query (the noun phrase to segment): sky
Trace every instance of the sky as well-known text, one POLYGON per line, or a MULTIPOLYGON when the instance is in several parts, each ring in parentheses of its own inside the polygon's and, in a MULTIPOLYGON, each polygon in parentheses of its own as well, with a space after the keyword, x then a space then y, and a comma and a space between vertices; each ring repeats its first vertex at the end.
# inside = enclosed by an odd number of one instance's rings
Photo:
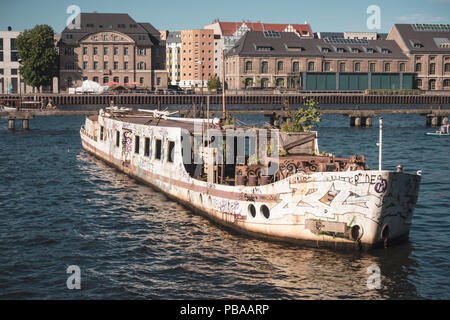
POLYGON ((367 32, 374 31, 387 33, 394 23, 433 23, 450 24, 450 0, 311 0, 307 1, 299 0, 168 0, 107 0, 0 0, 0 30, 7 30, 8 26, 17 31, 31 28, 38 24, 47 24, 53 27, 55 33, 60 33, 64 28, 70 14, 66 12, 69 6, 76 5, 80 8, 81 12, 118 13, 127 13, 138 22, 148 22, 160 30, 199 29, 217 19, 224 21, 261 21, 267 23, 303 23, 307 21, 311 25, 313 32, 332 32, 355 31, 367 32), (378 6, 380 10, 379 28, 374 29, 373 11, 367 14, 367 8, 372 5, 378 6), (367 20, 372 21, 372 27, 368 26, 367 20))

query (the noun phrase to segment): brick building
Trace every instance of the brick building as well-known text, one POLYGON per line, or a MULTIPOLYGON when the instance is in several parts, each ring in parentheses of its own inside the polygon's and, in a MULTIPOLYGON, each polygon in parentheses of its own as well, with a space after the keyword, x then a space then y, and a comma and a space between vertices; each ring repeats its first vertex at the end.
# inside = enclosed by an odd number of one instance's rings
POLYGON ((260 32, 248 31, 226 55, 226 84, 229 89, 242 89, 250 87, 267 87, 298 88, 309 90, 354 90, 377 89, 412 89, 414 75, 407 55, 403 53, 395 41, 391 40, 341 39, 337 38, 329 39, 302 39, 293 33, 269 31, 260 32))
POLYGON ((160 39, 160 33, 149 23, 137 23, 127 14, 94 13, 82 13, 80 18, 81 24, 79 29, 73 29, 65 28, 58 44, 60 55, 60 88, 64 91, 71 87, 81 86, 83 80, 91 80, 103 84, 112 82, 154 90, 167 88, 167 72, 165 68, 165 57, 166 53, 165 42, 160 39))
POLYGON ((409 58, 408 67, 416 73, 415 84, 416 87, 423 90, 450 90, 450 24, 395 24, 391 29, 388 35, 388 39, 395 40, 403 51, 409 58))

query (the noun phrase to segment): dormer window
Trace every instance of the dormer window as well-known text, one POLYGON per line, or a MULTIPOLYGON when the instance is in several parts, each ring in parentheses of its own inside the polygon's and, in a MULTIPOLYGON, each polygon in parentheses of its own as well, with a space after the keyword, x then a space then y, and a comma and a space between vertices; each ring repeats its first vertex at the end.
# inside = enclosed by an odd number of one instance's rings
POLYGON ((419 42, 415 42, 414 44, 414 48, 421 48, 424 46, 419 42))
POLYGON ((358 53, 361 51, 357 48, 353 48, 351 49, 352 53, 358 53))
POLYGON ((382 55, 383 54, 387 54, 390 53, 390 50, 384 48, 382 49, 381 50, 382 55))
POLYGON ((374 49, 372 48, 367 48, 367 53, 374 53, 374 49))
POLYGON ((287 47, 287 50, 290 51, 295 51, 300 52, 304 51, 304 48, 302 47, 287 47))
POLYGON ((338 48, 335 50, 339 53, 344 53, 345 52, 344 48, 338 48))
POLYGON ((323 49, 322 47, 322 52, 325 53, 331 52, 330 51, 330 49, 326 47, 324 47, 323 49))
POLYGON ((256 49, 258 51, 270 51, 274 49, 270 46, 257 46, 256 49))

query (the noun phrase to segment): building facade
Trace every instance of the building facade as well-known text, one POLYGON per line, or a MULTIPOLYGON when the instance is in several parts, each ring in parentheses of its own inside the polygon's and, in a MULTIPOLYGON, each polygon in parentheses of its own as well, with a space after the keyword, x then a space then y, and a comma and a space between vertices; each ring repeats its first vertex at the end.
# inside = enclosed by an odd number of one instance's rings
POLYGON ((424 90, 450 90, 450 24, 395 24, 391 29, 388 35, 388 39, 395 40, 409 59, 408 67, 416 73, 415 82, 415 87, 424 90))
POLYGON ((20 91, 21 83, 17 50, 15 46, 15 39, 19 36, 20 32, 14 31, 0 31, 0 93, 4 94, 9 93, 17 93, 20 91))
POLYGON ((215 42, 213 30, 203 29, 199 29, 195 30, 181 30, 181 73, 180 87, 188 88, 195 87, 206 87, 207 81, 215 76, 215 42))
POLYGON ((377 89, 412 89, 414 75, 407 56, 393 40, 337 39, 302 39, 292 33, 280 32, 247 32, 236 45, 226 56, 226 73, 225 78, 228 89, 245 89, 250 87, 298 89, 309 90, 354 90, 377 89))
POLYGON ((165 31, 166 51, 166 69, 168 73, 168 81, 169 85, 179 85, 181 80, 181 31, 165 31))
POLYGON ((133 87, 154 90, 167 88, 167 82, 168 76, 165 67, 165 57, 166 53, 165 42, 160 39, 160 33, 149 23, 137 23, 127 14, 80 13, 80 29, 73 29, 65 28, 58 43, 60 55, 60 87, 63 92, 69 88, 81 86, 83 80, 91 80, 103 85, 107 83, 116 83, 133 87))

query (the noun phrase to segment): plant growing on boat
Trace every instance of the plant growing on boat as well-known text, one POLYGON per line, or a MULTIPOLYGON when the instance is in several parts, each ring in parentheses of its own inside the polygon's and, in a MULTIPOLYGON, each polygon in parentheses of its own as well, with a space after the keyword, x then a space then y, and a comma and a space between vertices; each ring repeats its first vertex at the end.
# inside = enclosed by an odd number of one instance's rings
POLYGON ((225 116, 225 125, 234 125, 236 120, 234 117, 232 117, 229 111, 226 111, 225 116))
POLYGON ((308 132, 312 130, 317 128, 318 124, 321 120, 321 116, 320 107, 314 99, 309 99, 303 104, 306 107, 298 109, 294 114, 288 105, 288 114, 290 117, 291 121, 284 122, 281 126, 281 132, 308 132))

